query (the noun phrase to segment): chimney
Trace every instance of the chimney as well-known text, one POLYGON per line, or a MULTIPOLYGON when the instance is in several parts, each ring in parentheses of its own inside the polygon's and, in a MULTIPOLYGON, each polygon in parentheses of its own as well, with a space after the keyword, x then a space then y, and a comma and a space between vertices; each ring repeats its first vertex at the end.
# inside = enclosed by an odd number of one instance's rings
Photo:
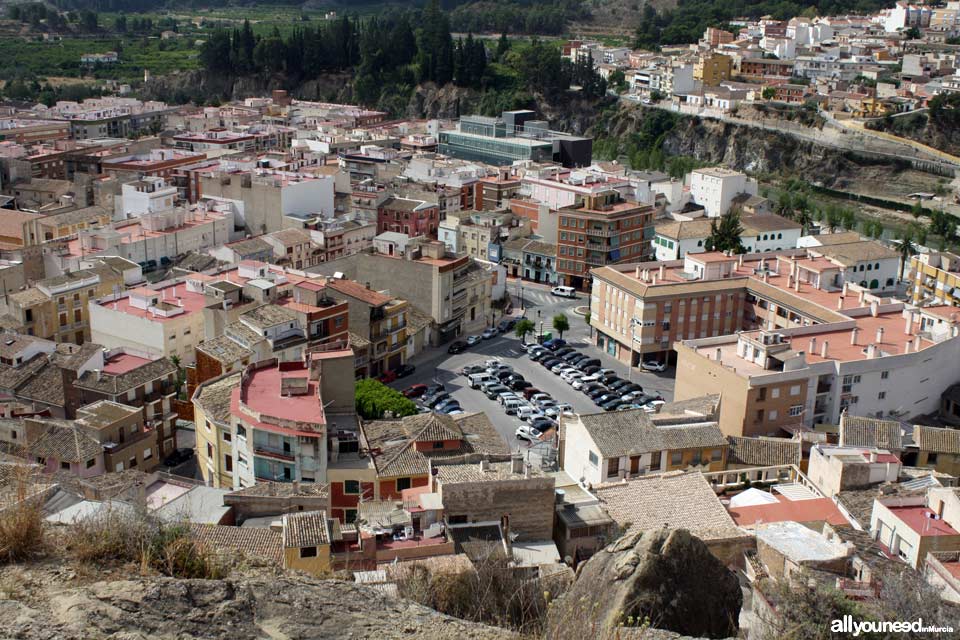
POLYGON ((768 275, 766 271, 765 270, 762 274, 762 281, 765 283, 767 283, 768 279, 768 275))
POLYGON ((838 302, 837 306, 838 310, 842 310, 843 309, 844 299, 844 295, 843 297, 842 295, 838 297, 838 302))
POLYGON ((743 255, 745 254, 739 254, 738 259, 738 268, 743 266, 743 255))
POLYGON ((812 354, 816 353, 817 342, 817 338, 815 336, 810 339, 808 348, 808 352, 812 354))
POLYGON ((870 312, 872 317, 877 317, 879 312, 879 303, 875 300, 870 303, 870 312))
POLYGON ((656 285, 657 283, 657 278, 658 280, 657 274, 653 274, 652 279, 652 285, 656 285))
POLYGON ((523 458, 520 453, 516 453, 511 456, 511 472, 514 474, 519 474, 523 472, 523 458))
POLYGON ((789 288, 793 287, 794 278, 792 273, 790 273, 789 275, 788 273, 787 287, 789 288))
POLYGON ((865 293, 865 292, 862 288, 858 293, 858 303, 862 305, 864 303, 865 293))
POLYGON ((867 359, 872 359, 876 357, 876 345, 872 343, 867 346, 867 359))
POLYGON ((914 339, 914 351, 917 352, 921 351, 921 338, 918 334, 914 339))
POLYGON ((662 282, 665 276, 665 266, 661 264, 659 268, 659 278, 662 282))
POLYGON ((489 462, 487 458, 482 458, 479 463, 480 471, 484 472, 488 471, 489 467, 489 462))
POLYGON ((905 317, 904 330, 904 335, 912 335, 913 316, 912 312, 908 312, 905 317))
POLYGON ((875 343, 879 344, 883 343, 884 331, 884 329, 885 328, 881 327, 877 329, 875 343))
POLYGON ((905 343, 904 349, 904 353, 907 354, 911 352, 912 342, 911 340, 907 340, 905 343))
POLYGON ((366 282, 365 285, 366 289, 369 290, 371 289, 371 284, 370 282, 366 282))
POLYGON ((821 358, 826 359, 827 359, 828 355, 828 347, 829 343, 828 341, 824 341, 821 347, 821 358))
POLYGON ((716 360, 718 363, 722 363, 722 352, 721 348, 718 347, 716 350, 716 360))
POLYGON ((531 470, 531 465, 528 463, 523 466, 524 472, 524 478, 529 479, 531 470))
POLYGON ((643 271, 641 267, 637 266, 635 272, 635 277, 640 280, 643 280, 643 271))
POLYGON ((801 285, 799 277, 795 278, 794 287, 795 292, 800 292, 801 288, 801 285))
POLYGON ((854 326, 851 331, 851 345, 856 345, 858 337, 859 329, 858 327, 854 326))
POLYGON ((869 455, 870 462, 872 463, 876 463, 878 459, 878 455, 876 451, 871 451, 869 455))
POLYGON ((843 296, 847 295, 848 289, 848 283, 846 282, 844 282, 842 288, 842 296, 843 296))
POLYGON ((298 494, 300 490, 300 483, 298 480, 294 480, 292 484, 294 494, 298 494))

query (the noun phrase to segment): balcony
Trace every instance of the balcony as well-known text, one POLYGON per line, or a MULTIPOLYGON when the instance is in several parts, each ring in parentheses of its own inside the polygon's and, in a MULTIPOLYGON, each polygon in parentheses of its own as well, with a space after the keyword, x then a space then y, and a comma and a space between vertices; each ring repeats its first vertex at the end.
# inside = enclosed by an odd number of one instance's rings
POLYGON ((104 453, 111 454, 115 454, 133 445, 152 437, 154 434, 154 430, 141 430, 134 434, 126 434, 123 442, 116 443, 112 442, 103 443, 104 453))
POLYGON ((292 451, 280 449, 261 444, 254 444, 254 454, 258 456, 289 462, 296 461, 292 451))
POLYGON ((612 237, 618 234, 618 231, 614 230, 590 228, 589 227, 585 230, 586 236, 603 237, 612 237))
POLYGON ((589 255, 583 260, 588 264, 596 266, 603 266, 609 263, 605 257, 589 255))

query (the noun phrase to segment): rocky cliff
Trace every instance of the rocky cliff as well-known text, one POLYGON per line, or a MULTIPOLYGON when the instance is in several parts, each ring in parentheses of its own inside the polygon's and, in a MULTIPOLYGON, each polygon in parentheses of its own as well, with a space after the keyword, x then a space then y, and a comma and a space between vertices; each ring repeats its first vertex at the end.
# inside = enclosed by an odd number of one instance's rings
POLYGON ((155 640, 173 638, 180 640, 231 640, 259 638, 291 640, 301 638, 411 639, 462 638, 470 640, 494 640, 515 638, 512 632, 454 619, 407 600, 389 597, 372 588, 345 582, 290 575, 270 575, 222 580, 181 580, 166 578, 144 578, 95 582, 75 587, 61 575, 42 574, 33 569, 25 576, 7 567, 0 577, 0 636, 28 640, 155 640))
POLYGON ((660 529, 626 535, 596 554, 580 567, 574 585, 552 605, 548 622, 547 638, 572 638, 571 629, 590 630, 599 637, 612 637, 618 627, 650 627, 686 635, 722 638, 736 635, 742 595, 736 576, 711 554, 705 543, 685 530, 660 529))

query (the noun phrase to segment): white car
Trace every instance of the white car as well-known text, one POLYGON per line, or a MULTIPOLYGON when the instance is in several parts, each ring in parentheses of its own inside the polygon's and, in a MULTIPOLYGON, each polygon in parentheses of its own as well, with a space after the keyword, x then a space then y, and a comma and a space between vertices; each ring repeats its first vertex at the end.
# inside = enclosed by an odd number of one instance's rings
POLYGON ((664 372, 667 370, 667 366, 666 362, 661 363, 657 361, 651 360, 642 363, 643 370, 655 372, 664 372))
POLYGON ((542 435, 540 431, 528 425, 522 425, 517 428, 516 433, 516 438, 530 441, 538 441, 542 435))
POLYGON ((665 401, 659 400, 653 400, 643 406, 643 410, 648 413, 655 413, 659 412, 661 406, 665 405, 665 401))
POLYGON ((528 404, 517 409, 517 417, 522 420, 529 421, 539 417, 543 417, 544 415, 538 408, 528 404))
POLYGON ((571 384, 578 379, 583 378, 583 373, 579 371, 575 370, 571 371, 569 370, 561 373, 561 379, 562 379, 569 384, 571 384))
POLYGON ((495 327, 491 327, 484 330, 481 336, 483 340, 488 340, 493 338, 497 336, 499 332, 495 327))
POLYGON ((616 371, 612 369, 608 368, 603 368, 597 371, 595 375, 597 375, 598 379, 609 375, 616 375, 616 371))
POLYGON ((572 406, 566 403, 562 403, 549 407, 544 410, 545 417, 556 419, 557 416, 562 413, 565 415, 569 414, 571 416, 573 415, 572 406))
POLYGON ((542 400, 552 399, 551 395, 544 393, 539 393, 532 395, 528 400, 533 403, 537 403, 542 400))
POLYGON ((507 400, 514 399, 520 400, 516 393, 511 391, 507 391, 509 392, 504 392, 498 395, 497 399, 500 404, 503 405, 505 404, 507 400))
POLYGON ((551 399, 538 400, 536 404, 541 410, 545 412, 548 408, 552 407, 557 406, 556 400, 551 399))

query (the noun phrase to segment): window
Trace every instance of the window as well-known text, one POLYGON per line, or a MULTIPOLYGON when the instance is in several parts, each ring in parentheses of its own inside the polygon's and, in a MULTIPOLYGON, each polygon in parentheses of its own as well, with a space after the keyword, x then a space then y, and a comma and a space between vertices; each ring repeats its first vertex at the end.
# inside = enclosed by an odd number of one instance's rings
POLYGON ((661 467, 661 452, 658 451, 651 453, 650 470, 653 471, 659 470, 661 467))
POLYGON ((878 399, 880 400, 884 400, 886 397, 886 392, 884 391, 882 391, 878 393, 878 399))
POLYGON ((360 492, 360 485, 359 481, 355 480, 344 480, 344 494, 353 495, 358 495, 360 492))
POLYGON ((205 420, 205 426, 207 431, 209 432, 212 430, 211 423, 207 420, 205 420))
POLYGON ((764 414, 762 409, 758 409, 756 412, 755 418, 755 422, 758 423, 763 422, 763 416, 764 414))
POLYGON ((408 489, 410 489, 412 485, 411 478, 407 477, 402 478, 396 478, 396 490, 399 492, 408 489))
POLYGON ((761 402, 766 400, 766 387, 761 387, 758 391, 758 393, 757 400, 761 402))
POLYGON ((60 466, 61 469, 65 470, 69 470, 70 468, 70 463, 66 461, 61 461, 60 466))
POLYGON ((207 457, 211 459, 213 458, 213 449, 211 444, 207 442, 207 457))
POLYGON ((938 453, 930 452, 932 453, 928 453, 927 458, 927 463, 930 464, 936 464, 938 459, 938 453))
POLYGON ((310 547, 306 547, 300 548, 300 558, 313 558, 317 557, 317 546, 312 546, 310 547))
POLYGON ((443 441, 437 441, 433 442, 432 447, 435 449, 443 449, 444 446, 443 441))
POLYGON ((776 410, 771 410, 769 413, 769 420, 773 421, 778 419, 778 411, 776 410))
POLYGON ((608 477, 613 477, 618 476, 619 472, 619 458, 608 458, 608 464, 607 473, 608 477))
POLYGON ((790 395, 792 396, 796 396, 800 395, 801 386, 799 385, 792 385, 790 388, 790 395))
POLYGON ((86 461, 86 467, 87 469, 92 468, 96 465, 96 460, 97 459, 93 458, 86 461))
POLYGON ((232 456, 227 453, 224 457, 224 470, 227 472, 233 472, 233 463, 232 456))
POLYGON ((881 374, 881 379, 885 380, 889 378, 889 371, 882 371, 881 374))
POLYGON ((592 451, 589 451, 588 456, 590 464, 595 467, 598 466, 599 460, 597 454, 592 451))
POLYGON ((792 417, 796 417, 801 415, 803 411, 803 405, 795 405, 790 407, 788 415, 792 417))
POLYGON ((710 454, 710 458, 711 462, 717 462, 722 460, 722 449, 713 449, 710 454))
POLYGON ((775 387, 771 389, 771 398, 776 399, 780 397, 780 391, 779 387, 775 387))
POLYGON ((242 425, 238 425, 237 428, 237 433, 238 437, 246 438, 246 429, 242 425))
POLYGON ((130 468, 134 468, 138 466, 138 462, 136 457, 133 457, 129 459, 128 466, 130 468))
POLYGON ((143 460, 145 461, 150 459, 153 457, 152 450, 151 448, 146 448, 143 453, 143 460))
POLYGON ((682 452, 678 451, 670 453, 670 462, 671 466, 678 466, 682 464, 682 452))

